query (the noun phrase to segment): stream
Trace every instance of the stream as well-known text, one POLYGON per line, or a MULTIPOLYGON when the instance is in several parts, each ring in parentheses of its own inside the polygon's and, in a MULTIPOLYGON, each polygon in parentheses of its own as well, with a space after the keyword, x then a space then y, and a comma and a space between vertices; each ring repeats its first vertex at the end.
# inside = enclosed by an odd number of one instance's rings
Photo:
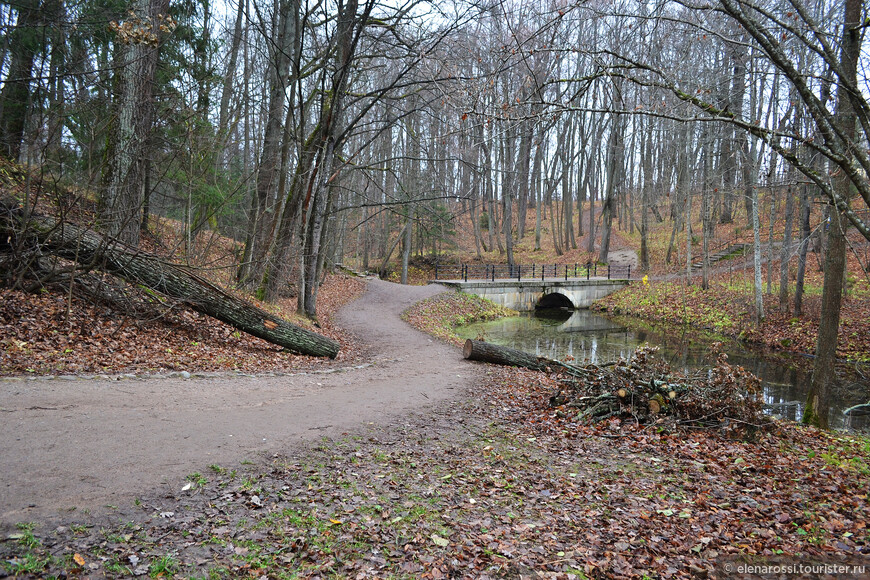
MULTIPOLYGON (((646 321, 624 317, 607 317, 589 310, 551 309, 459 327, 456 332, 462 338, 482 339, 503 346, 507 346, 552 359, 563 359, 571 355, 579 362, 602 363, 620 358, 629 358, 636 348, 645 344, 659 347, 658 356, 666 359, 675 371, 689 371, 714 364, 709 349, 714 342, 722 342, 719 350, 728 354, 730 364, 743 366, 762 380, 763 396, 770 413, 792 420, 800 420, 809 387, 811 363, 795 355, 758 352, 733 339, 725 339, 693 330, 690 334, 677 327, 652 326, 646 321)), ((830 421, 833 428, 870 432, 870 416, 844 416, 843 410, 854 405, 870 401, 870 369, 865 364, 862 375, 856 372, 835 386, 830 421)))

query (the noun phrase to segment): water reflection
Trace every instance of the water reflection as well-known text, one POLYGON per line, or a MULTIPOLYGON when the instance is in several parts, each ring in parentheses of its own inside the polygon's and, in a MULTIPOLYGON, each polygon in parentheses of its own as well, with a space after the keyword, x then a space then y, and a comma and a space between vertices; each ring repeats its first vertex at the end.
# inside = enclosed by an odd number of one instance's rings
MULTIPOLYGON (((644 327, 642 322, 620 318, 616 321, 587 310, 552 309, 483 323, 476 323, 457 329, 461 338, 482 338, 492 343, 508 346, 549 358, 562 359, 570 356, 579 361, 598 363, 629 357, 637 347, 645 343, 660 347, 658 355, 665 358, 675 370, 686 372, 713 364, 710 347, 717 340, 713 337, 700 337, 695 332, 691 337, 679 330, 657 331, 644 327)), ((748 369, 761 379, 765 403, 771 407, 771 412, 792 420, 800 420, 810 381, 810 374, 797 368, 783 357, 773 361, 770 355, 763 357, 735 341, 724 343, 720 350, 728 354, 730 363, 748 369)), ((850 389, 837 388, 841 395, 832 409, 830 419, 832 425, 839 428, 851 428, 865 431, 870 430, 870 417, 844 417, 842 409, 870 400, 870 385, 856 380, 850 389)))

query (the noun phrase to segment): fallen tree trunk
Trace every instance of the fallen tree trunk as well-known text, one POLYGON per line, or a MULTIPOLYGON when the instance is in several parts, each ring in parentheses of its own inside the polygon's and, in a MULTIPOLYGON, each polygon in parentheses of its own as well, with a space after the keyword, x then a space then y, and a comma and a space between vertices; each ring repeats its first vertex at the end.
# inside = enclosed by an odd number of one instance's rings
POLYGON ((496 345, 482 341, 467 339, 462 352, 465 359, 509 366, 515 366, 540 371, 547 369, 547 362, 553 362, 519 350, 496 345))
POLYGON ((224 290, 199 276, 189 268, 169 263, 156 256, 139 251, 120 242, 109 240, 91 230, 32 213, 25 221, 23 211, 13 198, 0 199, 0 237, 39 246, 40 250, 62 258, 90 265, 132 283, 141 285, 182 302, 194 310, 222 321, 240 330, 297 353, 314 356, 335 358, 340 346, 336 341, 287 322, 224 290))
POLYGON ((590 374, 590 370, 559 361, 533 355, 520 350, 471 339, 467 339, 464 345, 463 354, 465 359, 509 366, 516 366, 538 371, 558 370, 575 377, 584 377, 590 374))

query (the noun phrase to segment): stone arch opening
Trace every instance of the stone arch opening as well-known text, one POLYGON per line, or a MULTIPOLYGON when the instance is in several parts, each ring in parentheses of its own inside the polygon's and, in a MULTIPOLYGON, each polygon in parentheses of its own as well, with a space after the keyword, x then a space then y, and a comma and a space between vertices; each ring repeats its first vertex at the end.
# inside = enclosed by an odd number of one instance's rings
POLYGON ((543 296, 539 299, 535 307, 535 310, 564 308, 573 309, 574 305, 568 297, 560 293, 551 293, 543 296))

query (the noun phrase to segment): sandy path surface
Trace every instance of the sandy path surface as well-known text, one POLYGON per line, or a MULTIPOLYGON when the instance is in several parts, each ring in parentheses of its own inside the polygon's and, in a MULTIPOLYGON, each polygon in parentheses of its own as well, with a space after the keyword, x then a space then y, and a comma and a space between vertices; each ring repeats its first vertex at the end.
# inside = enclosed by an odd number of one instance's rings
POLYGON ((83 509, 99 510, 108 505, 129 505, 138 495, 180 489, 188 473, 205 472, 210 464, 232 466, 265 452, 287 451, 297 444, 401 415, 408 410, 462 397, 481 369, 463 362, 460 350, 436 341, 406 325, 400 318, 401 312, 415 302, 445 290, 442 286, 410 287, 372 280, 363 296, 340 311, 337 322, 365 343, 371 366, 337 372, 276 377, 191 379, 0 381, 0 527, 83 509))
POLYGON ((609 263, 613 266, 631 266, 632 270, 636 270, 638 263, 638 258, 637 253, 633 250, 624 249, 622 250, 609 251, 607 258, 609 263))

